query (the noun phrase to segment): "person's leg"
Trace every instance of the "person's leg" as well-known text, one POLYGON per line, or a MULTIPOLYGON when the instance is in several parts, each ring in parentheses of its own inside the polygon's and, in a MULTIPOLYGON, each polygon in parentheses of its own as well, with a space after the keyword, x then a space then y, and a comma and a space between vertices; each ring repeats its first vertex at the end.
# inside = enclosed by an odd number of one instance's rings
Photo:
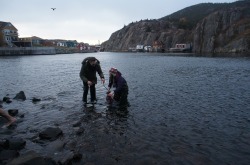
POLYGON ((87 83, 83 83, 84 87, 84 89, 82 101, 86 103, 87 103, 87 98, 89 87, 87 83))
POLYGON ((5 126, 9 126, 15 122, 16 120, 17 119, 11 116, 1 108, 0 109, 0 115, 6 118, 8 121, 5 125, 5 126))
POLYGON ((94 84, 90 86, 90 90, 91 94, 90 92, 91 96, 91 102, 95 102, 96 100, 96 91, 95 84, 94 84))

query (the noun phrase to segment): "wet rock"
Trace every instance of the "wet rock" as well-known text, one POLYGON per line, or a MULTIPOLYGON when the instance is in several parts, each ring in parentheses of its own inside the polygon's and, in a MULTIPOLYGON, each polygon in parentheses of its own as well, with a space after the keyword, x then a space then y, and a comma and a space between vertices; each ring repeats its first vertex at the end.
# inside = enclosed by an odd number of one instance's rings
POLYGON ((12 102, 10 98, 7 96, 6 95, 3 99, 3 102, 10 103, 12 102))
POLYGON ((11 116, 16 116, 18 113, 18 109, 9 109, 8 112, 11 116))
POLYGON ((77 123, 73 123, 73 127, 77 127, 81 125, 81 122, 79 121, 75 122, 77 123))
POLYGON ((38 102, 42 100, 34 97, 33 96, 32 101, 33 103, 37 103, 38 102))
POLYGON ((20 114, 19 118, 20 116, 20 118, 24 118, 24 114, 20 114))
POLYGON ((65 145, 65 142, 64 142, 60 140, 57 140, 52 142, 46 146, 46 151, 49 153, 53 154, 57 152, 59 152, 63 150, 65 145))
POLYGON ((16 94, 16 96, 12 99, 21 100, 25 101, 26 99, 25 93, 22 91, 20 91, 20 92, 16 94))
POLYGON ((70 150, 74 150, 77 146, 77 141, 73 140, 73 141, 68 142, 65 146, 66 149, 70 150))
POLYGON ((11 160, 19 156, 19 152, 15 150, 3 150, 1 151, 0 152, 0 162, 3 161, 7 160, 11 160))
POLYGON ((14 150, 20 150, 24 148, 26 144, 26 141, 21 138, 10 138, 9 140, 8 138, 9 148, 9 149, 14 150))
POLYGON ((82 158, 82 154, 80 153, 74 153, 73 160, 76 161, 80 161, 82 158))
POLYGON ((66 153, 62 159, 57 162, 60 164, 65 165, 72 164, 72 161, 74 157, 74 153, 73 152, 69 152, 67 153, 66 153))
POLYGON ((26 153, 25 154, 20 156, 20 157, 14 159, 7 164, 8 165, 19 165, 23 164, 28 165, 55 165, 56 163, 55 161, 50 158, 43 157, 38 154, 37 153, 33 151, 30 151, 26 153))
POLYGON ((85 129, 83 127, 79 127, 76 132, 77 135, 80 135, 84 133, 85 129))
POLYGON ((9 146, 9 141, 5 139, 0 139, 0 150, 5 149, 7 149, 9 146))
POLYGON ((63 134, 62 130, 58 128, 48 127, 50 128, 47 128, 43 131, 39 133, 39 137, 42 139, 51 140, 51 141, 55 140, 60 136, 63 134))

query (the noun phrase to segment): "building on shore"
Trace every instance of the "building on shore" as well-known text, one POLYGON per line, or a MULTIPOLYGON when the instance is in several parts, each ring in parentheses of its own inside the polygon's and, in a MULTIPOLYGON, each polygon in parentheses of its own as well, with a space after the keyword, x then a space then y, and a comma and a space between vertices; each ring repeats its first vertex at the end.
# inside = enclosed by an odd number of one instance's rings
POLYGON ((18 31, 16 27, 15 29, 15 25, 14 27, 10 22, 4 22, 0 21, 0 47, 15 47, 15 42, 18 42, 18 31))
POLYGON ((0 21, 0 55, 11 55, 40 54, 55 54, 76 53, 80 53, 99 52, 100 50, 100 44, 98 45, 90 45, 87 43, 79 43, 75 40, 53 39, 43 39, 39 37, 35 36, 29 37, 23 37, 19 38, 18 31, 18 29, 9 22, 4 22, 0 21))
POLYGON ((185 44, 176 44, 174 48, 170 48, 169 51, 172 52, 192 52, 192 44, 191 43, 187 43, 185 44))

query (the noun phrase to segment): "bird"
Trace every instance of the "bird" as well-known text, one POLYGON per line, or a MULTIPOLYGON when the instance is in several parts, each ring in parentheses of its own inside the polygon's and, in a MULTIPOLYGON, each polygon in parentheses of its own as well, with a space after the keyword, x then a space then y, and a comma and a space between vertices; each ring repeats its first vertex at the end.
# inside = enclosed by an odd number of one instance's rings
POLYGON ((50 8, 54 11, 56 8, 50 8))

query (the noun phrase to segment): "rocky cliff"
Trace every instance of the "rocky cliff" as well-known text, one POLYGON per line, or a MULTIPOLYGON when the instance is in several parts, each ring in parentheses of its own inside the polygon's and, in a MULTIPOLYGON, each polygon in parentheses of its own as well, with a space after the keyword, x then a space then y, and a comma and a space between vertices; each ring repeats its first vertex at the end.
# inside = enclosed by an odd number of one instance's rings
POLYGON ((181 43, 191 43, 193 47, 192 51, 198 53, 227 53, 231 52, 236 53, 250 53, 250 0, 244 0, 232 3, 214 4, 209 3, 192 6, 184 9, 160 19, 150 20, 142 20, 138 22, 133 22, 112 34, 108 41, 104 42, 101 48, 105 51, 127 51, 137 45, 152 46, 155 41, 161 42, 164 50, 167 51, 176 44, 181 43))

